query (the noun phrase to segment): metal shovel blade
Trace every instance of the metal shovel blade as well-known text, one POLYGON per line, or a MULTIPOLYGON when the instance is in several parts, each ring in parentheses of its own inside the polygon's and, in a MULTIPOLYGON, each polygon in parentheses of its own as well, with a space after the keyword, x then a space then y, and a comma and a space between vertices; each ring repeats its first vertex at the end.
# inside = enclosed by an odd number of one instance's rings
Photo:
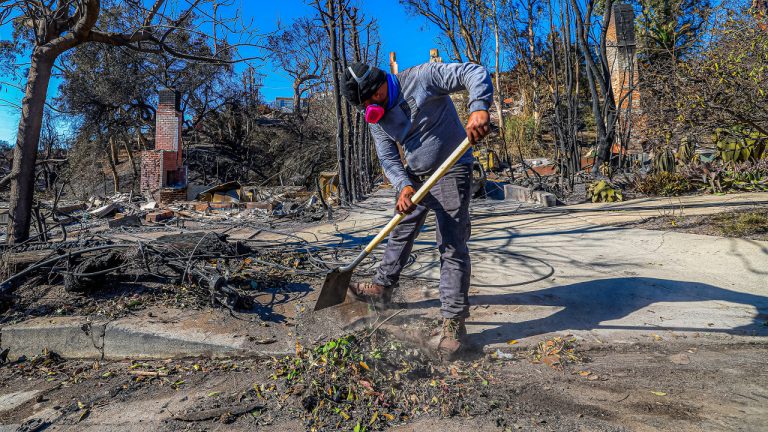
POLYGON ((314 312, 329 307, 335 306, 344 302, 346 297, 348 287, 351 280, 354 268, 344 270, 337 268, 328 273, 325 280, 314 308, 314 312))

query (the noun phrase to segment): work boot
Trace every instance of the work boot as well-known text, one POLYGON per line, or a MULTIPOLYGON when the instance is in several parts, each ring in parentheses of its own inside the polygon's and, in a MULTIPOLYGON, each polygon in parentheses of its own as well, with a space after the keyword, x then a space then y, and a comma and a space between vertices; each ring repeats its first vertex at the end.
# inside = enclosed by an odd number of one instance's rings
POLYGON ((465 338, 467 334, 465 322, 465 318, 461 317, 455 318, 445 318, 441 329, 432 334, 436 337, 439 336, 439 340, 437 344, 437 350, 440 357, 446 360, 454 360, 463 347, 465 338))
POLYGON ((371 301, 375 303, 386 304, 392 303, 391 302, 392 293, 393 289, 375 283, 363 282, 352 282, 349 286, 349 294, 355 299, 359 301, 371 301))

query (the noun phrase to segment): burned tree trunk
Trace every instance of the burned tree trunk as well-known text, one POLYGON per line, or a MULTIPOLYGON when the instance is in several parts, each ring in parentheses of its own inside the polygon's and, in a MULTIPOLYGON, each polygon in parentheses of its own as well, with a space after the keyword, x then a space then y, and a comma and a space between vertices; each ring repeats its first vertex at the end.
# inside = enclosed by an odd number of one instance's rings
POLYGON ((149 149, 147 144, 147 140, 146 138, 138 128, 137 129, 137 141, 139 146, 139 150, 144 151, 149 149))
MULTIPOLYGON (((554 107, 553 118, 553 130, 555 134, 555 151, 560 184, 565 189, 573 189, 575 175, 581 168, 581 162, 577 136, 579 119, 578 104, 579 63, 572 43, 571 20, 570 4, 566 3, 560 9, 559 19, 560 25, 559 32, 560 38, 551 37, 550 57, 552 70, 550 85, 552 89, 551 95, 554 107)), ((550 22, 550 34, 557 34, 553 18, 550 22)), ((549 0, 549 16, 554 18, 552 10, 552 0, 549 0)))
POLYGON ((114 193, 118 193, 120 188, 120 183, 119 174, 117 169, 115 160, 113 159, 113 155, 111 149, 107 148, 105 151, 106 157, 112 176, 114 184, 114 193))
MULTIPOLYGON (((356 186, 356 180, 357 174, 355 169, 354 146, 355 133, 352 122, 352 113, 349 103, 345 101, 344 106, 344 127, 346 134, 345 148, 344 151, 347 158, 346 170, 344 175, 348 186, 348 198, 350 202, 358 199, 358 192, 356 186)), ((348 68, 347 52, 346 48, 347 44, 346 11, 342 2, 338 2, 338 9, 339 31, 339 40, 342 46, 339 52, 342 70, 343 73, 348 68)))
POLYGON ((605 12, 598 47, 590 46, 590 31, 592 15, 595 5, 595 1, 589 1, 586 7, 586 11, 582 13, 577 0, 570 0, 572 10, 574 15, 575 35, 579 50, 585 61, 589 88, 592 100, 592 108, 595 119, 597 135, 597 146, 595 160, 592 169, 592 174, 598 174, 601 165, 610 159, 610 150, 616 136, 616 124, 618 113, 611 83, 611 74, 607 59, 606 48, 606 38, 614 1, 610 0, 605 1, 605 12))
POLYGON ((114 136, 110 136, 109 139, 109 149, 113 163, 116 165, 120 163, 119 158, 119 148, 116 142, 115 141, 114 136))
POLYGON ((134 178, 138 177, 138 173, 134 158, 133 151, 131 148, 131 144, 130 140, 125 140, 124 145, 128 159, 128 161, 131 166, 134 178))
POLYGON ((510 161, 509 155, 507 139, 505 132, 505 125, 502 106, 503 99, 500 78, 500 45, 499 24, 496 0, 492 0, 492 19, 495 45, 494 56, 495 73, 494 80, 494 103, 497 113, 498 119, 499 135, 502 142, 505 160, 510 161))
POLYGON ((302 114, 300 105, 301 99, 301 92, 300 88, 302 81, 296 78, 293 83, 293 113, 301 119, 303 117, 302 114))
POLYGON ((22 109, 14 155, 11 173, 11 187, 9 205, 9 228, 7 238, 9 245, 26 240, 29 234, 32 204, 34 191, 35 165, 48 86, 56 56, 52 49, 37 47, 33 51, 25 95, 22 101, 22 109))
POLYGON ((315 0, 314 6, 320 14, 323 23, 329 38, 330 57, 334 102, 334 109, 336 117, 336 145, 339 179, 339 197, 342 202, 349 202, 351 198, 350 196, 348 179, 346 175, 347 171, 347 163, 342 112, 342 105, 341 94, 339 89, 340 83, 340 59, 338 43, 339 39, 337 20, 337 6, 335 0, 327 0, 324 7, 320 4, 320 0, 315 0))

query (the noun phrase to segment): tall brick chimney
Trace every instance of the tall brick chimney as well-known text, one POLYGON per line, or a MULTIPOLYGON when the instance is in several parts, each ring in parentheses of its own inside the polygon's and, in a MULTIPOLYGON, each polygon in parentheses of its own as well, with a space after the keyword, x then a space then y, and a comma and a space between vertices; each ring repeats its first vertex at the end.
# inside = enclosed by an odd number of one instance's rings
POLYGON ((638 130, 643 121, 640 100, 641 96, 638 85, 639 79, 635 34, 635 14, 631 5, 622 3, 614 3, 612 12, 606 35, 606 48, 607 60, 611 76, 611 83, 615 102, 619 111, 619 122, 626 122, 631 119, 626 115, 631 112, 632 130, 632 137, 627 149, 633 152, 641 152, 638 130))
POLYGON ((183 116, 180 110, 180 97, 178 92, 172 89, 162 89, 159 93, 159 102, 156 113, 155 149, 142 152, 141 177, 141 192, 150 195, 168 188, 170 191, 166 191, 166 195, 171 191, 186 190, 186 168, 183 164, 182 145, 182 124, 183 116))

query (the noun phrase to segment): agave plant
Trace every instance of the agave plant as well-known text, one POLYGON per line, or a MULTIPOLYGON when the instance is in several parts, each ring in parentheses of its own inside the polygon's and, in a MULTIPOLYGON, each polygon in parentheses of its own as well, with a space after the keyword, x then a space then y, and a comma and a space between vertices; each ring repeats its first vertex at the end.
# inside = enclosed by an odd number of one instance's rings
POLYGON ((654 159, 653 168, 655 172, 667 172, 671 173, 675 171, 675 155, 670 148, 658 148, 656 152, 654 159))
POLYGON ((606 180, 600 180, 590 184, 590 185, 587 191, 587 197, 593 202, 616 202, 623 201, 622 190, 606 180))
POLYGON ((725 193, 735 191, 768 191, 768 159, 762 159, 754 162, 734 163, 726 163, 717 165, 703 164, 693 164, 682 167, 680 171, 690 182, 713 193, 725 193))
POLYGON ((684 165, 692 162, 695 156, 695 147, 694 140, 689 137, 683 137, 677 152, 675 155, 678 165, 684 165))
POLYGON ((738 126, 734 126, 730 128, 718 128, 715 132, 713 137, 717 150, 717 155, 723 162, 728 163, 732 162, 739 163, 750 161, 756 161, 762 158, 765 152, 767 137, 751 129, 738 126))
POLYGON ((748 192, 757 191, 768 191, 768 160, 762 160, 752 163, 735 164, 731 165, 729 169, 724 170, 721 183, 729 189, 748 192))

